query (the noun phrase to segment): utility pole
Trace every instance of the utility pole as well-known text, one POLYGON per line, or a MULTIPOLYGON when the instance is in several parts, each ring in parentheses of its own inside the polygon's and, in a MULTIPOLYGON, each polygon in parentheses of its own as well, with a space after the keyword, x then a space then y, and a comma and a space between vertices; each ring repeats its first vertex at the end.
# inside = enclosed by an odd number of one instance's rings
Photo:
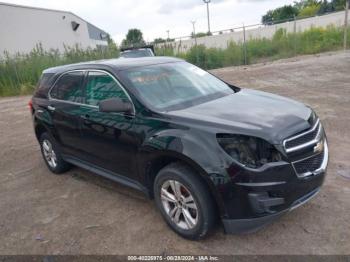
POLYGON ((243 45, 244 51, 244 64, 247 65, 247 52, 246 37, 246 29, 244 23, 243 24, 243 35, 244 47, 243 45))
POLYGON ((296 36, 297 30, 297 23, 295 14, 294 16, 294 23, 293 27, 294 41, 294 56, 298 55, 297 54, 297 34, 296 36))
POLYGON ((211 32, 210 25, 210 21, 209 6, 209 2, 210 4, 211 0, 203 0, 203 1, 207 6, 207 14, 208 28, 208 34, 209 36, 211 32))
POLYGON ((191 21, 191 22, 193 26, 193 36, 195 40, 195 44, 197 47, 197 39, 196 35, 195 26, 196 21, 191 21))
POLYGON ((344 30, 344 52, 347 48, 347 38, 348 22, 348 18, 349 8, 350 0, 346 0, 345 13, 344 30))
POLYGON ((165 42, 165 48, 163 50, 163 56, 165 56, 166 49, 169 47, 168 43, 170 39, 169 38, 169 30, 165 31, 167 32, 167 38, 165 42))
POLYGON ((199 58, 198 53, 197 42, 197 38, 195 29, 195 25, 196 21, 191 21, 191 22, 193 26, 193 36, 195 40, 195 45, 196 59, 196 63, 198 66, 199 58))

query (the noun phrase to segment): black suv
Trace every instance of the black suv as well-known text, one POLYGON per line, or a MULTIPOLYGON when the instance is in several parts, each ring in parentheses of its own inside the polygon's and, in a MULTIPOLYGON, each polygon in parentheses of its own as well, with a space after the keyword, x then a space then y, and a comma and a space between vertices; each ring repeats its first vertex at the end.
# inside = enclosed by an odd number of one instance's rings
POLYGON ((155 56, 154 47, 151 45, 147 45, 149 46, 137 47, 121 48, 120 53, 120 57, 123 58, 134 58, 149 57, 153 57, 155 56))
POLYGON ((324 180, 328 159, 326 136, 320 121, 312 109, 296 101, 268 93, 241 88, 228 84, 205 71, 179 59, 162 57, 106 60, 58 67, 45 70, 30 104, 34 122, 35 134, 41 146, 42 154, 49 169, 56 174, 64 173, 73 165, 87 169, 97 174, 139 190, 155 200, 157 206, 168 225, 181 236, 192 239, 203 238, 215 224, 216 218, 220 217, 227 233, 254 231, 307 201, 317 194, 324 180))

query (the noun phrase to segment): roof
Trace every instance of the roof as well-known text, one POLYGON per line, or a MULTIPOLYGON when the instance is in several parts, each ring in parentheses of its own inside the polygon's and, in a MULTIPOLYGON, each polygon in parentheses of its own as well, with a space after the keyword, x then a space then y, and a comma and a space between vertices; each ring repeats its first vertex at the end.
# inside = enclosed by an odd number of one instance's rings
POLYGON ((57 12, 59 13, 70 14, 92 25, 102 31, 105 32, 105 31, 92 24, 79 16, 70 11, 59 10, 53 9, 44 8, 36 7, 27 6, 23 5, 19 5, 10 3, 0 2, 0 7, 1 5, 8 6, 22 8, 37 10, 42 11, 57 12))
POLYGON ((148 66, 152 65, 161 64, 171 63, 183 61, 183 60, 177 58, 171 57, 144 57, 140 58, 123 58, 104 60, 93 61, 80 63, 61 66, 50 68, 45 70, 44 73, 59 73, 71 70, 87 69, 91 69, 93 68, 97 69, 106 68, 110 68, 116 71, 121 71, 133 68, 148 66))

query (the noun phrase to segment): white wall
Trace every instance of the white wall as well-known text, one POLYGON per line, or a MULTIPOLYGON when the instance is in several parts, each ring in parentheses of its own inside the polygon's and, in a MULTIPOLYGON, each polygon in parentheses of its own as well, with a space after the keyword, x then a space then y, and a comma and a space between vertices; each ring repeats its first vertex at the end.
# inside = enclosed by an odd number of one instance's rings
POLYGON ((95 48, 97 44, 102 45, 107 45, 106 41, 101 41, 90 39, 88 31, 87 22, 69 12, 62 12, 58 11, 32 8, 17 6, 13 6, 0 3, 0 57, 6 49, 11 54, 18 53, 28 53, 34 48, 36 44, 41 42, 45 50, 54 49, 64 50, 64 45, 71 46, 78 44, 83 48, 91 47, 95 48), (79 22, 80 26, 77 31, 72 31, 71 21, 79 22))
MULTIPOLYGON (((313 26, 316 27, 325 27, 329 25, 333 25, 337 27, 343 26, 345 17, 345 11, 325 15, 303 19, 296 21, 296 29, 299 33, 306 30, 313 26)), ((235 43, 243 42, 244 39, 243 30, 240 30, 235 32, 218 35, 197 38, 197 43, 205 45, 207 47, 226 48, 229 42, 237 42, 235 43)), ((294 21, 289 22, 268 26, 262 26, 251 29, 246 29, 246 39, 272 38, 276 31, 281 28, 285 28, 289 32, 294 32, 294 21)), ((195 45, 195 39, 188 39, 171 43, 177 53, 177 51, 183 52, 188 51, 191 47, 195 45)), ((159 44, 160 47, 164 44, 159 44)), ((349 19, 350 22, 350 16, 349 19)))

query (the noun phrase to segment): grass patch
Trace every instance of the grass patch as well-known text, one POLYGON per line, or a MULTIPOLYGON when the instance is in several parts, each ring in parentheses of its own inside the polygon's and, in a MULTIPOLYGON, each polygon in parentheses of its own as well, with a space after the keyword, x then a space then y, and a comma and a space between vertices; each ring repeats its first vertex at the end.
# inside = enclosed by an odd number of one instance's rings
POLYGON ((33 91, 41 75, 42 71, 50 67, 86 61, 113 58, 119 57, 119 53, 118 49, 111 47, 100 49, 88 49, 84 50, 78 47, 80 46, 70 47, 65 47, 65 51, 61 53, 56 50, 45 51, 39 43, 29 54, 17 54, 12 56, 5 52, 0 58, 0 96, 10 96, 31 94, 33 91))
MULTIPOLYGON (((43 70, 50 67, 86 61, 113 58, 119 57, 118 49, 114 46, 110 46, 105 49, 89 49, 83 50, 77 46, 69 48, 67 46, 62 54, 56 50, 45 51, 40 44, 28 54, 17 54, 11 57, 7 52, 0 56, 0 96, 9 96, 31 94, 33 91, 43 70)), ((277 31, 272 39, 251 39, 246 42, 247 64, 257 63, 263 61, 292 57, 296 55, 313 54, 328 51, 339 50, 343 48, 343 28, 338 28, 331 26, 325 28, 319 28, 315 27, 303 32, 294 34, 288 33, 281 28, 277 31)), ((236 66, 245 64, 244 49, 243 43, 238 43, 230 42, 225 49, 215 48, 208 48, 203 45, 194 46, 187 53, 181 53, 177 52, 168 44, 161 48, 156 48, 156 55, 174 56, 179 57, 204 69, 212 69, 230 66, 236 66)), ((350 29, 348 29, 348 46, 350 46, 350 29)))

